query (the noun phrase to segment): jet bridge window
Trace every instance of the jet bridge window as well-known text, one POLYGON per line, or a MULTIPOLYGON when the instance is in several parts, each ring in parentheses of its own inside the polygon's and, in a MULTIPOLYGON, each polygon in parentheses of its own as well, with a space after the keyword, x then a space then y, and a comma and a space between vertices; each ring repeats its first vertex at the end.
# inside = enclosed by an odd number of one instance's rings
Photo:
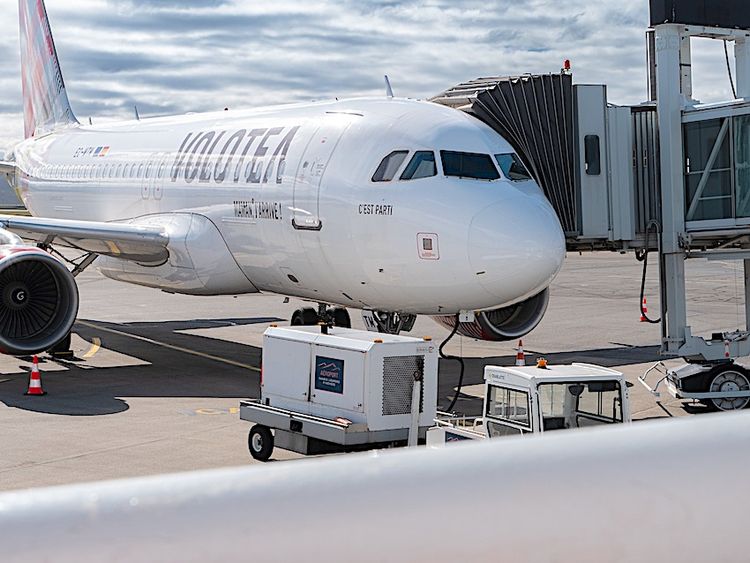
POLYGON ((398 151, 394 151, 385 157, 380 164, 372 178, 372 182, 387 182, 392 181, 408 154, 408 151, 404 150, 400 150, 398 151))
POLYGON ((750 115, 742 115, 734 118, 735 140, 735 165, 736 169, 735 173, 736 191, 736 213, 738 217, 750 217, 750 115))
POLYGON ((525 181, 533 179, 516 153, 509 153, 507 154, 496 154, 495 158, 505 177, 512 181, 525 181))
POLYGON ((436 169, 435 156, 432 151, 417 151, 414 155, 402 174, 400 180, 411 180, 436 176, 437 172, 436 169))
POLYGON ((686 211, 686 221, 724 219, 733 217, 732 194, 732 166, 730 148, 730 118, 722 118, 689 123, 684 125, 686 211))
POLYGON ((441 151, 441 157, 445 176, 473 179, 486 180, 496 180, 500 178, 500 175, 493 163, 492 158, 486 154, 472 153, 449 151, 441 151))

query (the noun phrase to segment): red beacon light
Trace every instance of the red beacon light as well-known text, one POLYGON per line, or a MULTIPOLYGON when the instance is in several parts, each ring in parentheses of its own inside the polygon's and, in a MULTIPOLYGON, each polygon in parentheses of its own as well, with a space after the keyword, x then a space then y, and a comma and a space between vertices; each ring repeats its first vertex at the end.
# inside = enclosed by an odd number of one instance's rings
POLYGON ((571 73, 571 62, 569 59, 565 59, 563 65, 562 72, 567 74, 571 73))

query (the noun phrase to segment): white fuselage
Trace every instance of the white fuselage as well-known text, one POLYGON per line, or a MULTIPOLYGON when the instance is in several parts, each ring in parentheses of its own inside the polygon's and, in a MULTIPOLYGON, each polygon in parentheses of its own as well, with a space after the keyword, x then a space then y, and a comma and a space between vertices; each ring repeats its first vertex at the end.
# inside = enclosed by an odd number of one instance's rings
POLYGON ((482 180, 444 176, 440 150, 493 155, 513 152, 509 144, 489 127, 462 112, 425 102, 383 98, 352 100, 144 120, 100 126, 76 126, 23 142, 16 147, 17 189, 30 212, 35 216, 94 221, 122 221, 163 225, 170 234, 170 260, 162 266, 146 266, 111 258, 100 258, 99 268, 110 277, 176 292, 206 294, 234 294, 265 291, 351 307, 424 314, 452 314, 462 310, 481 310, 518 303, 546 289, 559 270, 564 256, 564 236, 554 211, 534 181, 482 180), (434 151, 437 175, 413 180, 398 179, 414 151, 434 151), (384 157, 397 150, 410 151, 392 182, 373 182, 373 176, 384 157))

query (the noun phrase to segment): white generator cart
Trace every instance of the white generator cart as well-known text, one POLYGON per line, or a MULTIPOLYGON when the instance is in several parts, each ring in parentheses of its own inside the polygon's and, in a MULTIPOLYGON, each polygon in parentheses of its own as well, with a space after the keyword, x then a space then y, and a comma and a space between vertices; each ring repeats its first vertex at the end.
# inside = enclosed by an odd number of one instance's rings
POLYGON ((264 332, 261 399, 240 402, 240 418, 255 423, 250 432, 248 442, 251 456, 264 461, 270 458, 274 446, 304 454, 315 454, 362 450, 414 442, 424 437, 436 414, 438 357, 436 345, 429 340, 332 327, 271 327, 264 332))
POLYGON ((485 366, 484 416, 477 418, 459 418, 441 414, 436 420, 436 425, 428 431, 427 446, 440 446, 446 443, 472 439, 481 439, 619 423, 631 421, 628 386, 622 373, 607 368, 585 364, 575 363, 571 365, 540 367, 507 367, 485 366))

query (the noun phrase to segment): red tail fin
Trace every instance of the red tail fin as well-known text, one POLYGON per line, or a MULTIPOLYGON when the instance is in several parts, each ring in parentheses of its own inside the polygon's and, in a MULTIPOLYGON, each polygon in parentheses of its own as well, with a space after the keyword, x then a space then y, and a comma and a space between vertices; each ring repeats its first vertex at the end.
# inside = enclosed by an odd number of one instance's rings
POLYGON ((59 127, 78 123, 70 107, 45 7, 43 0, 19 0, 22 80, 24 103, 25 137, 28 138, 49 132, 59 127))

